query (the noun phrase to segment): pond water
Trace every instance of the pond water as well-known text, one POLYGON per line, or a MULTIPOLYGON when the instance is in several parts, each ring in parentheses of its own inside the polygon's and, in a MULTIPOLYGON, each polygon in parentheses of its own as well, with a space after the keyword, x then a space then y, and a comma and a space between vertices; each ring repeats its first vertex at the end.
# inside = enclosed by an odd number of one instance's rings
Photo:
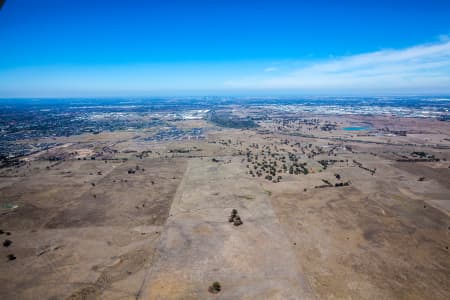
POLYGON ((368 130, 371 128, 368 126, 352 126, 348 127, 344 127, 343 130, 348 131, 357 131, 368 130))

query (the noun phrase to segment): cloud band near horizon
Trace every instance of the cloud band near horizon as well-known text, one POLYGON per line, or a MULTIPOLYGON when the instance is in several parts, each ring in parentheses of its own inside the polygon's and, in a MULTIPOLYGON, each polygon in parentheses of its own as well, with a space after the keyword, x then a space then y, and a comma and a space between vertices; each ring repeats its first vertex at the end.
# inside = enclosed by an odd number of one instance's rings
POLYGON ((420 89, 435 89, 450 92, 450 42, 447 38, 438 43, 421 45, 398 50, 383 50, 374 52, 318 61, 294 70, 269 76, 256 74, 252 77, 240 78, 226 81, 225 85, 230 88, 247 89, 300 89, 313 90, 317 89, 348 90, 378 90, 382 89, 397 90, 410 89, 416 91, 420 89))

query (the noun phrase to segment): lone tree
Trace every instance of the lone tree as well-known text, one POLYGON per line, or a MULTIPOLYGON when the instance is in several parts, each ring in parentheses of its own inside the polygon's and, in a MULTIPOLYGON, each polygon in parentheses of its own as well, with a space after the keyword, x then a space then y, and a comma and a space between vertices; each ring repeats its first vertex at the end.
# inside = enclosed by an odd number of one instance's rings
POLYGON ((234 224, 235 226, 239 226, 243 224, 243 223, 239 215, 238 216, 238 211, 235 209, 233 209, 229 218, 229 222, 234 224))
POLYGON ((243 224, 243 223, 239 215, 237 215, 234 219, 234 226, 239 226, 243 224))
POLYGON ((216 281, 217 282, 213 282, 211 286, 210 286, 208 290, 210 290, 208 291, 215 294, 220 292, 221 290, 221 285, 220 283, 216 281))
POLYGON ((232 223, 230 222, 234 222, 235 218, 239 216, 236 214, 239 212, 235 209, 233 209, 229 218, 229 222, 232 223))

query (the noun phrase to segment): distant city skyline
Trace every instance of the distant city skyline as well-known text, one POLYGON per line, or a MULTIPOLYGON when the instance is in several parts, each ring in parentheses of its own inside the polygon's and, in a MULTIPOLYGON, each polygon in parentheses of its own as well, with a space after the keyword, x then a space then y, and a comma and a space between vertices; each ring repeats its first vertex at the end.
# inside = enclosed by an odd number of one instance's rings
POLYGON ((112 97, 117 96, 274 95, 372 95, 411 94, 450 94, 450 2, 439 0, 417 1, 316 1, 312 2, 294 1, 199 1, 67 1, 45 0, 41 1, 7 0, 0 12, 0 97, 112 97))

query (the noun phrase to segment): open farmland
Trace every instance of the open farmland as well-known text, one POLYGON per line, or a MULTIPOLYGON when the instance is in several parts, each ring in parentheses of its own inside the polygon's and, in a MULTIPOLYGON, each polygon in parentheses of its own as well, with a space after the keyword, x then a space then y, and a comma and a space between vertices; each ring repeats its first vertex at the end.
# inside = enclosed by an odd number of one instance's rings
POLYGON ((215 108, 222 118, 233 115, 232 127, 220 118, 220 125, 204 114, 197 118, 162 118, 151 126, 51 137, 36 137, 15 141, 22 144, 48 145, 31 153, 4 160, 0 172, 0 235, 3 245, 0 249, 0 298, 5 299, 435 299, 448 299, 450 295, 450 123, 439 119, 353 114, 349 116, 285 112, 261 106, 215 108), (212 288, 213 281, 220 283, 220 290, 212 288), (250 117, 254 124, 247 126, 250 117))

